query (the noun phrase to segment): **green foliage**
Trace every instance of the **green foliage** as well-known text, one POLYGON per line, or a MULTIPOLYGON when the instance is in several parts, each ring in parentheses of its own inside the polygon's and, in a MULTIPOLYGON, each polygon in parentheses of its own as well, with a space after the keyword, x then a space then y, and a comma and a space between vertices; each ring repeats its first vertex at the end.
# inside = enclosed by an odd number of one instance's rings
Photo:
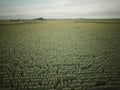
POLYGON ((102 23, 95 23, 87 21, 88 23, 77 21, 77 23, 73 20, 44 20, 36 22, 30 21, 33 23, 12 24, 14 23, 7 24, 3 24, 5 25, 0 24, 0 89, 11 90, 119 90, 120 88, 120 46, 120 25, 113 23, 106 23, 108 24, 102 23))

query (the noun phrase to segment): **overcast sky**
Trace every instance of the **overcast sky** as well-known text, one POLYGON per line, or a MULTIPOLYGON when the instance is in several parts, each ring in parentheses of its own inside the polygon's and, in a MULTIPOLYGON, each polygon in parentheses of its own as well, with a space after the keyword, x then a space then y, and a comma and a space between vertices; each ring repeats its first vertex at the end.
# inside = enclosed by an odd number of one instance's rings
POLYGON ((34 18, 40 17, 49 18, 120 18, 120 0, 0 0, 0 18, 34 18))

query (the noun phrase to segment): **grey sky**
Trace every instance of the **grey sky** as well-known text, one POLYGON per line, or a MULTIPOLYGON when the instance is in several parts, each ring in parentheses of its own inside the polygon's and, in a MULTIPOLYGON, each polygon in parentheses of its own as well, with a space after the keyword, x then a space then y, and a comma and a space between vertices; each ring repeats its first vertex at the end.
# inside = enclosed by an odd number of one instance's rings
POLYGON ((0 0, 0 18, 34 18, 38 17, 51 18, 120 18, 120 11, 119 7, 120 3, 120 0, 0 0))

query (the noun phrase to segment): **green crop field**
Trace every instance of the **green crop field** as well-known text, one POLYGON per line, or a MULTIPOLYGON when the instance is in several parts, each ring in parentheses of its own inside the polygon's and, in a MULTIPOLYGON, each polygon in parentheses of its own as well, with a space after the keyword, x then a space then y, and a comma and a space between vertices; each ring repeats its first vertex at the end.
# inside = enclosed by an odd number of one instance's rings
POLYGON ((10 22, 0 22, 0 90, 120 90, 120 20, 40 20, 32 21, 10 22))

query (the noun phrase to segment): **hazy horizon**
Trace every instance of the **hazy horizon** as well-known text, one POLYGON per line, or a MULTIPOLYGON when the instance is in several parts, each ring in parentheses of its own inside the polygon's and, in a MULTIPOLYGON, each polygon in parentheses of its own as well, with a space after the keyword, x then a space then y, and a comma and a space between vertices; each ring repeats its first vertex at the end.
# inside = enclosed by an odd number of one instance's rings
POLYGON ((35 1, 31 0, 0 0, 0 19, 28 19, 40 17, 47 18, 47 19, 52 18, 64 19, 69 18, 103 18, 120 18, 120 11, 119 7, 120 3, 120 0, 86 0, 67 0, 34 0, 35 1))

